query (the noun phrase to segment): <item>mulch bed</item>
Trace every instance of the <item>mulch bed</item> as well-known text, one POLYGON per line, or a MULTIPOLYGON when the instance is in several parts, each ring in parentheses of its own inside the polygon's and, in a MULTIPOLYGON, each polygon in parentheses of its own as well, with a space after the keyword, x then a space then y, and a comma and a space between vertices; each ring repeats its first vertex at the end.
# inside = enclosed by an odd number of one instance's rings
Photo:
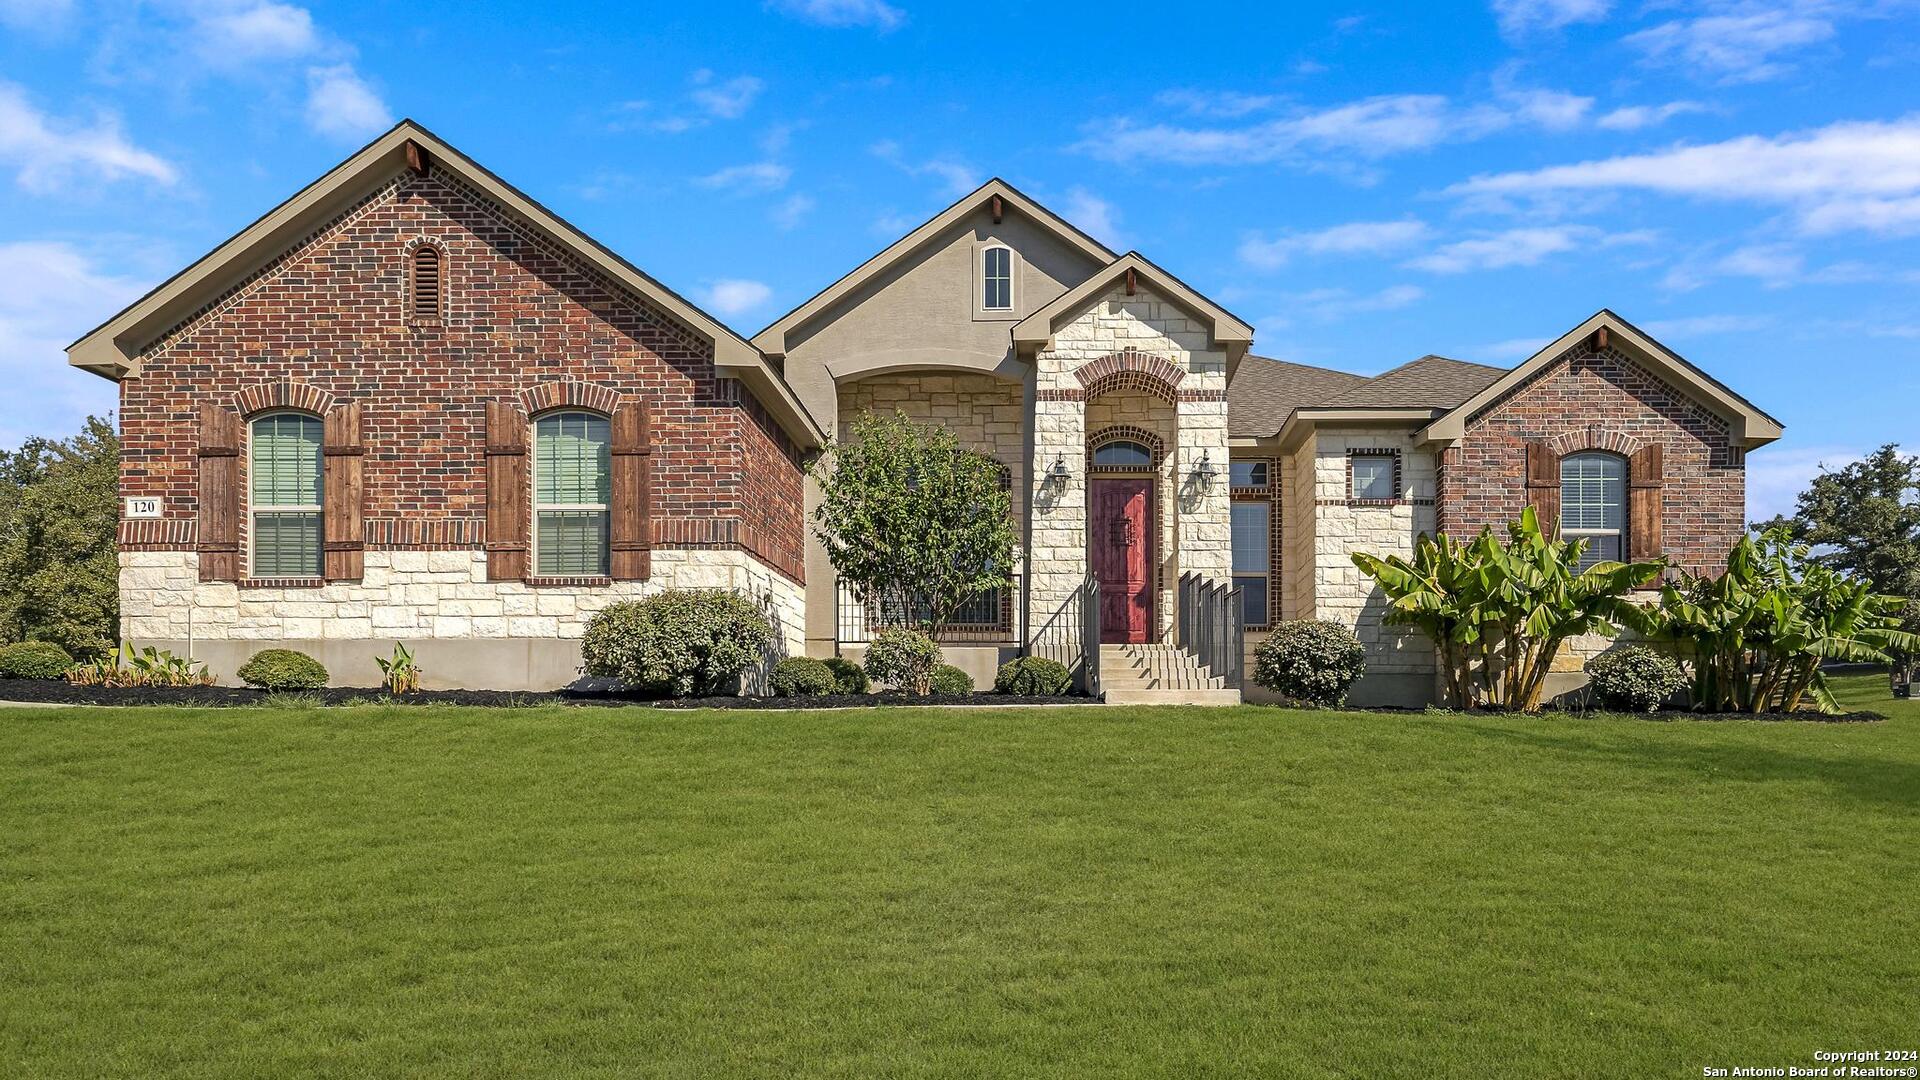
POLYGON ((654 699, 635 696, 607 686, 544 692, 480 690, 427 690, 397 698, 375 688, 326 688, 317 690, 272 692, 246 687, 81 687, 58 680, 0 679, 0 701, 86 705, 215 707, 296 704, 440 704, 489 707, 529 707, 547 705, 612 706, 638 705, 669 709, 808 709, 883 706, 993 706, 1047 704, 1091 704, 1085 696, 1026 697, 983 692, 917 697, 892 693, 769 698, 732 696, 680 699, 654 699))

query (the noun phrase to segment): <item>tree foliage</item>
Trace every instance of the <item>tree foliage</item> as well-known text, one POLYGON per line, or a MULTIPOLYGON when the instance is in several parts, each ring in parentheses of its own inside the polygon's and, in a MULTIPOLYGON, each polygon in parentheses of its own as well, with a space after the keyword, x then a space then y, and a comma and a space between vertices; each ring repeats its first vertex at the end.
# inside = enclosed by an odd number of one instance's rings
POLYGON ((867 413, 854 420, 850 440, 832 445, 812 470, 823 492, 816 514, 817 533, 839 578, 853 588, 879 625, 916 625, 935 635, 970 601, 1009 584, 1017 540, 1001 465, 985 455, 962 449, 948 431, 916 423, 901 413, 884 416, 867 413))
POLYGON ((1869 583, 1875 592, 1920 600, 1920 455, 1900 455, 1897 446, 1889 443, 1864 460, 1818 475, 1798 497, 1795 517, 1767 525, 1786 525, 1794 539, 1813 546, 1815 561, 1849 573, 1869 583))
POLYGON ((1626 594, 1653 581, 1662 569, 1659 562, 1600 562, 1580 572, 1577 567, 1588 542, 1555 540, 1544 535, 1530 506, 1501 542, 1490 527, 1464 546, 1445 536, 1420 536, 1411 560, 1354 553, 1354 564, 1379 584, 1390 603, 1386 622, 1417 627, 1438 645, 1449 700, 1455 704, 1533 711, 1539 708, 1545 681, 1564 642, 1581 635, 1615 636, 1623 625, 1638 628, 1648 625, 1649 614, 1626 594))
POLYGON ((42 640, 57 643, 76 656, 91 657, 114 651, 118 643, 118 573, 117 550, 119 441, 109 420, 90 416, 77 436, 59 440, 31 438, 17 452, 0 451, 0 636, 8 640, 42 640))

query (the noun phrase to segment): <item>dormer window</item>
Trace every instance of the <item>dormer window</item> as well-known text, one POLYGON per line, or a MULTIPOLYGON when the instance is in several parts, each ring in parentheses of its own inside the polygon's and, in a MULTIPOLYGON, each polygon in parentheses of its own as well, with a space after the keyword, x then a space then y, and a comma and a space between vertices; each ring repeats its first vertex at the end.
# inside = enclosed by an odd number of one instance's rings
POLYGON ((990 311, 1007 311, 1012 309, 1012 254, 1009 248, 1002 246, 990 246, 982 251, 982 309, 990 311))

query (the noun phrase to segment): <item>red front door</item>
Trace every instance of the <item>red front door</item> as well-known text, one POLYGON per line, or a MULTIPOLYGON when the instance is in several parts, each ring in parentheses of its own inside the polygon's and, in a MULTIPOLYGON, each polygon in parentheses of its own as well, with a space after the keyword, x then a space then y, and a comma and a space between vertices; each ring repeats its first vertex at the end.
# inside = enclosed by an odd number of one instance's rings
POLYGON ((1091 480, 1091 556, 1100 596, 1100 633, 1102 642, 1143 643, 1150 640, 1153 598, 1152 582, 1153 548, 1151 505, 1153 480, 1146 478, 1095 478, 1091 480))

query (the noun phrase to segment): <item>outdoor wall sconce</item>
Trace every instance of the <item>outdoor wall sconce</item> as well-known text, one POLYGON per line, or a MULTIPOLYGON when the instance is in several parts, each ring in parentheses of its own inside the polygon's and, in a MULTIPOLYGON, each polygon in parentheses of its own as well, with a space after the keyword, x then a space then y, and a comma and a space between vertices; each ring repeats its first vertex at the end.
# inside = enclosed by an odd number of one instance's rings
POLYGON ((1203 491, 1210 489, 1217 474, 1216 468, 1210 460, 1210 451, 1203 449, 1202 456, 1195 466, 1192 473, 1192 479, 1196 487, 1203 491))
POLYGON ((1063 455, 1056 455, 1056 459, 1046 470, 1044 479, 1047 486, 1055 490, 1064 490, 1070 481, 1071 475, 1070 470, 1064 459, 1063 455))

